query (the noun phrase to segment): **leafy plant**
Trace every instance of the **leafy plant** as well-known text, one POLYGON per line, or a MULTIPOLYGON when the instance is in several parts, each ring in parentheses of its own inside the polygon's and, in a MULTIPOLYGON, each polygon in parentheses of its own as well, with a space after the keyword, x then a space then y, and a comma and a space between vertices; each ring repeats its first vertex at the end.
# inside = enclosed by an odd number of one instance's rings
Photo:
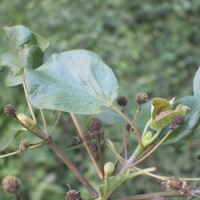
MULTIPOLYGON (((31 31, 22 25, 11 27, 5 27, 4 30, 9 40, 11 49, 6 53, 1 56, 0 65, 8 68, 7 86, 16 86, 22 84, 30 113, 31 118, 21 113, 18 113, 13 105, 9 104, 4 107, 5 114, 16 119, 23 128, 42 140, 41 142, 35 144, 22 140, 18 146, 17 151, 0 156, 1 158, 17 154, 21 154, 26 151, 46 145, 48 145, 52 151, 71 171, 80 183, 87 189, 89 193, 87 197, 71 189, 66 194, 65 199, 87 199, 106 200, 127 180, 135 177, 139 175, 150 176, 157 179, 162 180, 166 190, 174 190, 178 193, 174 195, 193 197, 197 196, 199 190, 191 187, 186 180, 195 181, 200 180, 199 178, 188 178, 176 179, 153 174, 154 168, 141 169, 136 166, 143 161, 164 143, 167 144, 174 143, 184 139, 188 139, 194 136, 198 136, 198 130, 200 126, 200 93, 199 89, 200 79, 200 68, 196 73, 193 86, 194 92, 194 96, 184 97, 177 101, 160 98, 153 98, 150 102, 151 109, 143 106, 148 100, 148 94, 140 92, 136 96, 137 107, 132 120, 128 117, 126 107, 127 101, 126 97, 122 96, 118 97, 117 102, 120 108, 115 105, 114 101, 118 94, 118 82, 113 72, 100 58, 97 54, 87 50, 73 50, 50 55, 49 50, 49 44, 46 39, 31 31), (92 164, 95 169, 99 179, 95 186, 89 183, 78 169, 73 160, 67 157, 56 144, 52 136, 52 133, 59 120, 61 112, 68 112, 72 119, 79 135, 81 141, 85 147, 92 164), (81 126, 75 114, 92 115, 102 112, 108 107, 122 118, 124 130, 124 137, 121 143, 121 150, 117 151, 111 140, 104 139, 101 120, 94 118, 89 121, 87 133, 84 134, 81 126), (43 113, 43 109, 47 109, 59 111, 59 115, 54 124, 51 131, 46 121, 43 113), (102 149, 102 143, 106 144, 107 148, 111 150, 113 156, 116 160, 115 165, 104 164, 104 157, 102 149), (137 148, 128 150, 133 153, 130 157, 127 152, 129 139, 134 134, 137 140, 137 148), (40 120, 35 114, 34 108, 39 110, 44 128, 42 130, 40 120), (143 116, 151 115, 149 120, 144 123, 143 116), (142 135, 137 127, 138 125, 144 129, 142 135), (106 170, 112 170, 108 174, 106 170), (105 167, 110 165, 111 169, 105 167), (176 181, 177 185, 172 181, 176 181)), ((16 133, 1 139, 0 143, 9 144, 16 133)), ((140 200, 150 198, 151 194, 140 196, 140 200)), ((173 195, 171 191, 160 194, 166 196, 173 195)), ((20 195, 14 193, 16 199, 20 199, 20 195)), ((7 145, 3 145, 0 150, 6 149, 7 145)), ((127 199, 137 199, 136 195, 127 199)), ((14 185, 10 183, 10 188, 14 185)))

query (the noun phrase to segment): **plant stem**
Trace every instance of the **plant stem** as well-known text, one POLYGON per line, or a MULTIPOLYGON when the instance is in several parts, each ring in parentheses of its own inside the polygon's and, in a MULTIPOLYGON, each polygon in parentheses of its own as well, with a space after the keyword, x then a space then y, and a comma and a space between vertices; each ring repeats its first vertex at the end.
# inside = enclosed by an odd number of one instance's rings
POLYGON ((45 132, 46 134, 48 132, 45 118, 42 110, 40 108, 40 111, 43 123, 45 132))
POLYGON ((134 131, 137 137, 138 143, 142 146, 143 146, 142 143, 142 142, 139 131, 138 130, 132 121, 123 113, 115 106, 113 105, 110 106, 114 109, 112 110, 114 110, 119 114, 120 114, 122 118, 130 124, 134 131))
POLYGON ((133 122, 134 124, 138 116, 141 109, 141 104, 138 104, 137 102, 137 106, 136 111, 133 118, 133 122))
POLYGON ((139 200, 152 199, 156 197, 156 196, 169 197, 179 197, 183 196, 178 192, 174 191, 167 191, 163 192, 158 192, 146 194, 137 195, 129 197, 114 199, 112 200, 139 200))
POLYGON ((98 195, 98 194, 94 189, 82 175, 71 161, 63 154, 54 142, 50 136, 49 142, 49 146, 52 151, 57 155, 59 159, 63 161, 65 164, 72 172, 80 182, 83 186, 85 186, 92 196, 97 197, 98 195))
POLYGON ((56 127, 61 116, 61 111, 59 111, 57 118, 52 129, 50 134, 52 134, 56 127))
POLYGON ((26 99, 30 112, 35 125, 37 124, 37 121, 34 113, 30 102, 28 98, 26 86, 25 82, 23 80, 23 87, 26 99))
MULTIPOLYGON (((135 165, 136 165, 143 161, 145 159, 150 155, 164 142, 167 137, 171 134, 172 130, 168 131, 168 132, 160 141, 157 145, 146 154, 141 158, 134 163, 132 164, 135 165)), ((132 155, 129 160, 129 163, 132 162, 132 155)))
MULTIPOLYGON (((30 150, 36 148, 43 146, 47 143, 45 142, 41 142, 33 145, 31 145, 31 147, 27 148, 29 149, 24 150, 24 152, 30 150)), ((8 157, 14 155, 23 153, 23 152, 17 151, 9 153, 8 154, 0 155, 0 158, 8 157)))
POLYGON ((83 132, 79 123, 77 119, 73 113, 70 113, 70 115, 73 121, 80 136, 86 149, 91 160, 95 168, 100 179, 103 180, 103 175, 97 163, 91 150, 87 143, 87 141, 85 140, 83 132))
POLYGON ((101 147, 97 136, 96 138, 97 142, 98 154, 100 161, 102 172, 103 178, 104 180, 104 162, 101 150, 101 147))
POLYGON ((20 196, 19 193, 16 193, 14 194, 15 200, 20 200, 20 196))

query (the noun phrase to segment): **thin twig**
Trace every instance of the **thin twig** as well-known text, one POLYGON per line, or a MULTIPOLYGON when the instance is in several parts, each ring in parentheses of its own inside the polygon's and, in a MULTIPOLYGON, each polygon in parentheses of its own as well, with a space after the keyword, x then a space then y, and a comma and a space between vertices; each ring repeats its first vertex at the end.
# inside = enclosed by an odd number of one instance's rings
POLYGON ((103 175, 97 163, 91 150, 87 143, 88 142, 84 139, 84 135, 80 125, 77 119, 73 113, 70 113, 70 115, 73 121, 80 136, 83 141, 83 143, 85 147, 92 162, 95 168, 100 179, 103 180, 103 175))
MULTIPOLYGON (((125 122, 123 118, 124 135, 123 142, 123 144, 119 152, 119 156, 120 155, 124 152, 122 151, 125 151, 125 158, 126 160, 128 156, 127 149, 127 142, 130 135, 130 132, 128 132, 128 136, 126 135, 126 131, 125 122)), ((116 159, 114 165, 115 165, 115 169, 116 169, 119 163, 119 161, 120 160, 116 159)))
POLYGON ((89 183, 82 175, 76 167, 71 161, 71 160, 68 159, 67 156, 64 155, 57 146, 54 142, 50 136, 49 141, 49 146, 52 151, 57 155, 59 159, 63 161, 65 164, 72 172, 75 176, 90 193, 93 197, 98 197, 98 194, 94 189, 89 183))
POLYGON ((63 112, 59 111, 57 118, 52 129, 50 134, 52 134, 56 127, 60 119, 61 115, 61 113, 63 112))
POLYGON ((19 193, 16 193, 14 194, 15 200, 20 200, 20 196, 19 193))
MULTIPOLYGON (((153 149, 152 149, 146 154, 141 158, 132 164, 135 165, 136 165, 143 161, 145 159, 155 151, 165 140, 166 138, 167 140, 167 138, 172 132, 172 130, 169 130, 167 134, 160 140, 160 143, 159 141, 153 149)), ((132 160, 130 157, 129 162, 132 162, 132 160)))
POLYGON ((21 152, 17 150, 17 151, 2 155, 0 155, 0 158, 8 157, 13 155, 20 154, 21 154, 26 151, 36 148, 43 146, 47 143, 43 141, 43 142, 38 143, 30 146, 30 147, 26 149, 22 152, 21 152))
POLYGON ((141 109, 141 104, 138 104, 137 102, 137 106, 136 111, 133 118, 133 122, 134 124, 138 116, 141 109))
POLYGON ((125 119, 125 121, 126 121, 130 124, 134 131, 137 137, 138 143, 142 146, 143 146, 142 143, 142 142, 139 131, 138 130, 132 121, 123 113, 115 106, 113 105, 111 106, 113 109, 114 110, 119 114, 120 114, 123 119, 125 119))
POLYGON ((25 82, 23 80, 23 87, 26 99, 28 105, 32 118, 34 122, 34 124, 37 124, 37 121, 34 113, 30 102, 28 98, 26 86, 25 82))
POLYGON ((167 197, 179 197, 183 196, 178 192, 174 191, 166 191, 164 192, 158 192, 146 194, 137 195, 129 197, 122 198, 112 199, 115 200, 141 200, 150 199, 154 198, 158 196, 167 197))
POLYGON ((48 132, 46 122, 42 109, 40 109, 40 111, 43 123, 45 132, 46 134, 48 132))
POLYGON ((97 144, 98 151, 98 155, 100 160, 101 167, 103 176, 104 178, 104 162, 101 150, 101 146, 98 139, 98 136, 96 136, 97 144))

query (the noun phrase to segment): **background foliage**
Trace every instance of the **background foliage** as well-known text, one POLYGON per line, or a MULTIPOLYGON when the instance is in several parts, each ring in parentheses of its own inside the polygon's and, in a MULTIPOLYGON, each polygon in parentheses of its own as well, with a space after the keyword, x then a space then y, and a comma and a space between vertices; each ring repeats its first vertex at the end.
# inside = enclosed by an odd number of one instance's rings
MULTIPOLYGON (((33 31, 49 39, 53 52, 75 49, 89 49, 98 54, 108 66, 112 68, 118 79, 120 88, 120 94, 128 97, 130 110, 133 111, 135 94, 140 91, 147 92, 151 98, 156 97, 177 98, 192 94, 192 80, 199 64, 200 44, 200 19, 198 14, 200 10, 200 0, 150 0, 145 2, 138 0, 131 1, 127 0, 98 0, 94 1, 82 0, 77 1, 63 0, 53 1, 55 0, 34 1, 14 0, 8 1, 2 0, 0 8, 0 26, 23 24, 33 31)), ((73 188, 78 186, 77 182, 73 176, 52 154, 47 147, 30 151, 20 156, 0 160, 0 180, 7 175, 16 175, 23 181, 22 191, 24 199, 39 200, 63 199, 63 193, 67 188, 67 182, 73 188)), ((199 161, 195 159, 194 154, 198 150, 199 140, 187 144, 183 143, 163 147, 142 165, 147 166, 156 166, 159 172, 165 175, 188 176, 198 176, 199 161)), ((21 86, 7 88, 4 83, 4 76, 8 72, 1 70, 0 77, 0 138, 6 134, 12 134, 17 127, 17 123, 13 120, 5 117, 3 113, 3 106, 10 102, 16 105, 17 111, 28 115, 27 107, 22 92, 21 86)), ((64 114, 54 134, 56 141, 63 146, 63 151, 76 144, 75 138, 77 134, 68 115, 64 114)), ((124 185, 115 195, 122 196, 160 190, 159 181, 152 185, 152 178, 140 177, 132 181, 124 185), (143 181, 151 182, 148 186, 143 186, 143 181)), ((80 168, 91 182, 95 182, 94 169, 86 162, 87 156, 80 148, 67 152, 80 168)), ((105 137, 121 139, 123 135, 119 130, 120 125, 109 126, 105 124, 105 137)), ((18 143, 23 137, 35 140, 28 133, 20 132, 15 139, 3 153, 14 151, 18 143)), ((4 33, 0 30, 0 54, 6 50, 6 39, 4 33)), ((56 117, 56 112, 45 111, 48 121, 51 128, 56 117)), ((79 117, 85 131, 88 117, 79 117)), ((113 161, 110 152, 105 151, 106 161, 113 161)), ((0 189, 0 200, 6 198, 0 189)))

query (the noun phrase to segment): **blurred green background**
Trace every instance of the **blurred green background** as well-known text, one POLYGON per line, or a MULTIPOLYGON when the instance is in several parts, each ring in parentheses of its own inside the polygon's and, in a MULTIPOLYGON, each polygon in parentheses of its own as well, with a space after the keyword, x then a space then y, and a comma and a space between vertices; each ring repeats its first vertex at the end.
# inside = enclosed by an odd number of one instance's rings
MULTIPOLYGON (((77 0, 73 1, 67 0, 34 0, 0 0, 0 27, 21 24, 26 26, 31 30, 45 37, 50 41, 52 52, 59 52, 74 49, 89 49, 98 54, 113 70, 119 82, 119 95, 125 95, 129 100, 130 112, 133 112, 135 94, 140 91, 148 92, 150 98, 157 97, 162 97, 170 99, 174 97, 178 98, 192 94, 192 80, 200 62, 200 0, 151 0, 147 1, 135 0, 77 0)), ((6 175, 14 175, 20 178, 22 182, 22 199, 39 200, 64 200, 64 193, 68 188, 67 184, 83 193, 87 193, 64 165, 49 151, 48 146, 24 153, 20 156, 11 157, 4 159, 0 159, 0 181, 6 175)), ((199 176, 199 162, 194 155, 199 149, 199 140, 164 146, 141 166, 157 166, 157 174, 191 177, 199 176)), ((75 145, 77 133, 68 114, 63 114, 54 134, 55 140, 75 163, 88 180, 94 185, 98 184, 95 172, 82 148, 71 151, 66 150, 75 145)), ((15 104, 19 113, 29 114, 21 86, 7 88, 5 84, 5 76, 7 71, 2 69, 0 75, 0 139, 6 136, 11 137, 18 124, 15 120, 5 117, 3 111, 4 105, 8 103, 15 104)), ((115 193, 112 197, 121 197, 130 195, 157 191, 161 190, 160 182, 150 178, 140 177, 128 182, 115 193)), ((117 138, 116 144, 119 148, 123 129, 121 125, 105 125, 105 139, 117 138)), ((10 152, 15 150, 18 143, 21 139, 28 139, 33 142, 39 142, 32 136, 25 132, 18 134, 7 148, 1 154, 10 152)), ((6 39, 2 28, 0 34, 0 54, 7 50, 6 39)), ((50 130, 56 118, 56 112, 46 111, 45 112, 50 130)), ((105 161, 114 161, 112 153, 104 148, 105 161)), ((87 128, 86 124, 88 116, 79 117, 85 132, 87 128)), ((0 188, 0 200, 10 199, 0 188)), ((135 148, 134 140, 129 152, 135 148)), ((36 113, 40 120, 40 114, 36 113)))

